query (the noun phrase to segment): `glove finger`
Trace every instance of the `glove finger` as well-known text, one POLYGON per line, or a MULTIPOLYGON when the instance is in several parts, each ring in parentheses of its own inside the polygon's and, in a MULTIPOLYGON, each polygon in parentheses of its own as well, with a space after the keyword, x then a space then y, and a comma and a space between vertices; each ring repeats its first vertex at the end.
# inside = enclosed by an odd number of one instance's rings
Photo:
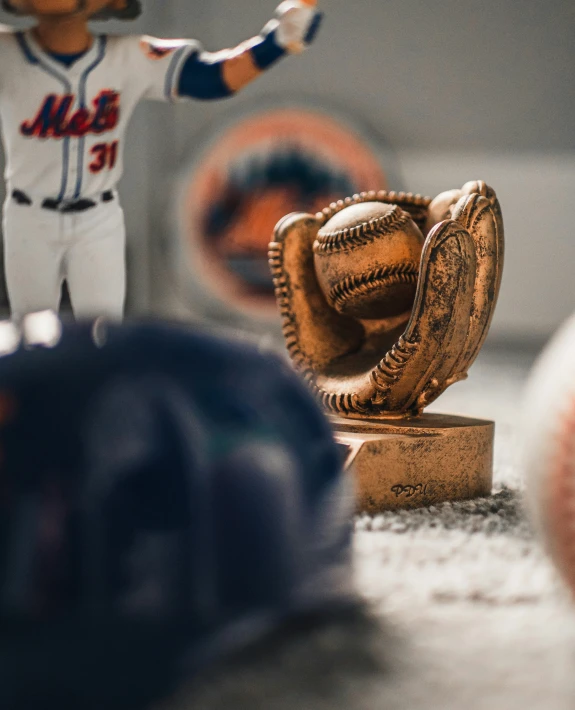
POLYGON ((461 379, 473 363, 485 340, 491 323, 498 297, 503 265, 503 246, 504 238, 502 221, 498 220, 489 199, 478 194, 472 194, 461 199, 453 211, 453 218, 467 229, 474 240, 477 262, 477 273, 475 282, 472 313, 467 343, 453 374, 461 379))
POLYGON ((359 348, 362 342, 364 333, 363 328, 357 321, 340 315, 328 305, 316 278, 314 264, 313 243, 320 225, 316 217, 310 214, 296 213, 284 218, 276 227, 274 239, 269 248, 269 260, 275 287, 277 301, 280 308, 287 348, 294 363, 299 370, 311 377, 314 372, 321 371, 334 360, 359 348))
POLYGON ((466 341, 469 327, 475 277, 475 249, 471 236, 458 222, 445 221, 434 228, 427 238, 422 256, 421 269, 415 303, 410 321, 404 335, 374 370, 373 377, 378 389, 376 403, 386 412, 419 412, 442 393, 449 383, 448 379, 466 341))

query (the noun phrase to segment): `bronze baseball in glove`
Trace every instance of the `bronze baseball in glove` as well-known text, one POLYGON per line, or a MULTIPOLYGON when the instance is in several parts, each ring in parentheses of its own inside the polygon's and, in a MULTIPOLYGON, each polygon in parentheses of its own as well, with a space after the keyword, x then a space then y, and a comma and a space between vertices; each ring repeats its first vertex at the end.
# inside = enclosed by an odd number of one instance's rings
POLYGON ((494 191, 482 181, 472 181, 460 189, 441 194, 434 200, 416 195, 384 191, 364 193, 333 204, 316 215, 297 213, 287 216, 277 225, 270 251, 270 262, 288 350, 295 364, 320 395, 326 408, 334 414, 355 418, 416 417, 451 384, 465 378, 486 337, 499 293, 503 263, 504 239, 500 206, 494 191))
POLYGON ((419 507, 445 501, 489 495, 492 485, 494 422, 437 414, 423 414, 423 409, 453 383, 465 378, 487 335, 499 291, 503 265, 504 238, 501 212, 495 191, 479 180, 431 199, 411 194, 381 191, 361 194, 330 205, 319 214, 291 214, 278 223, 270 250, 270 261, 287 347, 295 365, 317 393, 331 417, 337 440, 346 450, 346 468, 354 470, 359 509, 371 512, 400 507, 419 507))
POLYGON ((354 204, 337 213, 319 231, 313 247, 317 277, 329 305, 341 314, 370 320, 384 318, 400 314, 411 308, 414 300, 424 239, 421 232, 408 213, 394 205, 376 201, 354 204))

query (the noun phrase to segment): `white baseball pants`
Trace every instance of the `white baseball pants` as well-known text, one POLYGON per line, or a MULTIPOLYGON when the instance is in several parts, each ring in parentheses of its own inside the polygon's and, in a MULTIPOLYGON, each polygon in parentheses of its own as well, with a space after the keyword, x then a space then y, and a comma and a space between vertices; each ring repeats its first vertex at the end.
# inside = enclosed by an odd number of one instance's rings
POLYGON ((51 309, 57 312, 59 308, 62 283, 66 280, 75 317, 79 319, 106 316, 118 321, 123 315, 125 296, 125 228, 123 211, 116 198, 109 202, 102 202, 82 212, 63 213, 46 209, 38 205, 23 205, 8 197, 4 208, 3 225, 5 270, 8 293, 13 320, 18 321, 28 313, 51 309))

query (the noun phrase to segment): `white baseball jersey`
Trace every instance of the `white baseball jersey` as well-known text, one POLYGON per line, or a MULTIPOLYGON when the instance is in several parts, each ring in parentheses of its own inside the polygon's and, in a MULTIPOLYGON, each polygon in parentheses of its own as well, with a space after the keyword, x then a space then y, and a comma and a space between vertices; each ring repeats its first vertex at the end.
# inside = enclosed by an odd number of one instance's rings
POLYGON ((140 99, 175 100, 181 68, 192 52, 200 50, 197 42, 185 40, 160 40, 148 37, 95 35, 91 49, 68 68, 41 48, 31 32, 0 31, 0 116, 6 156, 6 179, 9 192, 19 190, 32 198, 66 200, 95 197, 116 187, 123 170, 123 144, 127 126, 134 109, 140 99))

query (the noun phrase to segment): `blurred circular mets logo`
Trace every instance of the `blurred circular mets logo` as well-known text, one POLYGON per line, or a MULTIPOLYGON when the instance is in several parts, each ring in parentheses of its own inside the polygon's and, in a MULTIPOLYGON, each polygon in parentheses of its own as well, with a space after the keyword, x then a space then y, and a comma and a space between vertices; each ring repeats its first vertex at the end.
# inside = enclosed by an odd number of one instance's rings
POLYGON ((298 211, 315 213, 333 201, 368 189, 386 189, 387 181, 379 159, 367 139, 352 126, 317 109, 288 108, 265 110, 241 120, 221 133, 196 163, 184 189, 183 220, 183 237, 192 279, 199 281, 222 302, 235 310, 250 311, 276 309, 267 253, 275 225, 285 215, 298 211))

